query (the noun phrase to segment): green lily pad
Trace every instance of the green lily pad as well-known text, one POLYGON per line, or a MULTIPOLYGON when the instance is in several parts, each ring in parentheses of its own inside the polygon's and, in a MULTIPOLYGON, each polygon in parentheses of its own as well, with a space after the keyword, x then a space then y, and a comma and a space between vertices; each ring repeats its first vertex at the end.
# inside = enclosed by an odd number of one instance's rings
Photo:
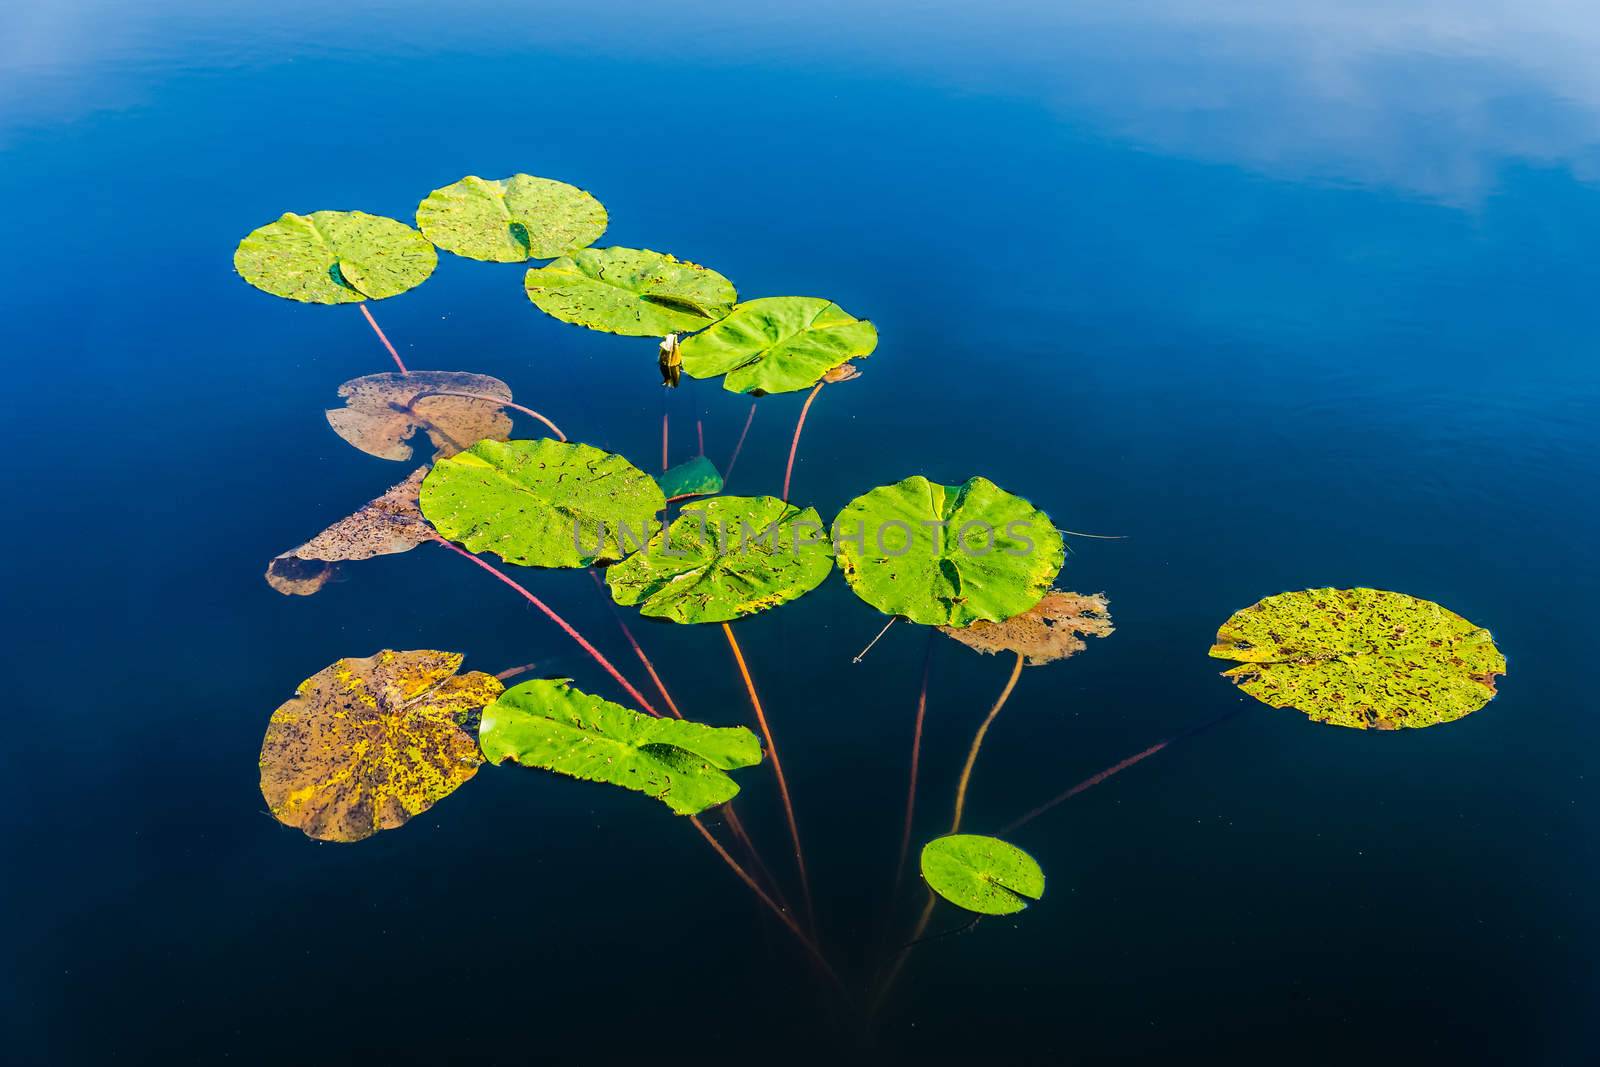
POLYGON ((576 567, 620 559, 660 528, 655 515, 665 507, 665 498, 654 480, 620 456, 587 445, 546 440, 483 441, 454 456, 438 461, 422 483, 419 502, 424 515, 442 535, 476 552, 489 552, 508 562, 526 566, 576 567))
POLYGON ((892 485, 876 488, 848 503, 832 524, 839 567, 858 596, 881 611, 927 625, 963 627, 980 620, 998 622, 1025 613, 1043 598, 1064 562, 1064 543, 1049 517, 1026 500, 1004 491, 987 479, 976 476, 960 486, 944 486, 915 475, 892 485))
POLYGON ((1323 588, 1274 595, 1234 614, 1219 630, 1210 656, 1241 663, 1223 674, 1257 699, 1272 706, 1296 708, 1314 721, 1352 728, 1388 730, 1425 727, 1453 721, 1479 709, 1496 695, 1495 678, 1506 673, 1506 662, 1488 631, 1435 603, 1399 593, 1364 588, 1344 589, 1323 588))
POLYGON ((414 287, 428 278, 437 264, 437 252, 421 234, 397 220, 360 212, 320 211, 307 215, 287 213, 274 222, 254 230, 241 241, 234 255, 234 268, 249 284, 269 293, 297 301, 324 304, 354 303, 391 297, 414 287))
POLYGON ((600 331, 630 336, 657 336, 699 330, 726 315, 738 297, 733 284, 714 270, 649 250, 613 247, 582 249, 542 267, 530 269, 524 281, 528 297, 540 309, 558 320, 600 331))
POLYGON ((697 456, 690 460, 675 466, 654 478, 668 499, 696 496, 707 496, 721 492, 724 482, 722 477, 712 462, 704 456, 697 456))
POLYGON ((1019 912, 1044 895, 1045 878, 1037 862, 1025 852, 999 839, 978 835, 955 834, 935 839, 923 848, 920 859, 921 872, 929 887, 949 902, 970 911, 986 915, 1004 915, 1019 912))
POLYGON ((801 509, 774 497, 715 497, 685 505, 676 521, 643 549, 607 570, 606 581, 617 604, 639 605, 642 614, 683 623, 727 622, 798 598, 821 584, 831 570, 831 550, 820 518, 813 508, 801 509))
POLYGON ((589 245, 603 234, 609 221, 605 208, 590 193, 566 183, 518 173, 507 179, 489 181, 472 175, 432 192, 418 207, 416 218, 423 235, 442 249, 467 258, 498 262, 518 262, 556 257, 589 245))
POLYGON ((724 388, 735 393, 780 393, 808 388, 817 383, 827 372, 855 358, 867 356, 877 347, 877 331, 871 322, 853 317, 828 300, 809 297, 773 297, 741 302, 719 321, 681 343, 683 371, 696 379, 725 375, 724 388))
POLYGON ((755 735, 744 727, 719 728, 684 720, 652 717, 571 688, 567 679, 529 681, 511 688, 483 710, 479 733, 480 747, 489 761, 499 764, 509 761, 578 778, 622 786, 659 799, 679 815, 693 815, 734 798, 740 788, 725 771, 759 764, 763 752, 755 735))

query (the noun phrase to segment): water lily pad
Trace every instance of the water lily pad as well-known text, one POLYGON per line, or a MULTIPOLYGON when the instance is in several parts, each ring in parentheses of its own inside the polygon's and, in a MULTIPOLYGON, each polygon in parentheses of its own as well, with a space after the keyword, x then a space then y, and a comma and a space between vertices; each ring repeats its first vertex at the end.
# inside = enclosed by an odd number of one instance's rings
POLYGON ((796 599, 818 586, 831 571, 831 551, 822 522, 814 509, 801 509, 774 497, 715 497, 686 505, 671 526, 642 549, 607 570, 606 581, 617 604, 638 605, 642 614, 683 623, 726 622, 796 599))
POLYGON ((475 739, 460 724, 469 713, 495 699, 504 688, 493 676, 477 672, 457 675, 463 656, 448 651, 384 651, 366 659, 341 659, 300 684, 295 696, 272 713, 260 753, 260 789, 274 817, 318 840, 349 842, 400 826, 470 779, 482 762, 475 739))
POLYGON ((647 540, 660 527, 655 515, 665 507, 665 498, 655 481, 620 456, 587 445, 546 440, 501 442, 486 440, 453 457, 440 460, 424 480, 420 495, 421 511, 441 534, 475 552, 491 552, 508 562, 526 566, 577 567, 618 559, 647 540))
POLYGON ((529 299, 543 311, 559 320, 599 331, 632 336, 658 336, 701 329, 725 315, 738 298, 732 283, 714 270, 649 250, 614 247, 597 249, 586 248, 527 272, 525 286, 529 299))
POLYGON ((516 262, 557 257, 590 244, 604 232, 609 221, 605 208, 588 192, 563 182, 518 173, 507 179, 488 180, 471 175, 433 192, 419 205, 416 218, 423 235, 442 249, 467 258, 498 262, 516 262))
POLYGON ((963 628, 940 626, 941 632, 982 653, 1022 653, 1028 666, 1042 665, 1066 658, 1087 648, 1081 636, 1106 637, 1113 631, 1104 594, 1087 595, 1051 590, 1032 608, 1007 620, 997 622, 977 621, 963 628))
POLYGON ((685 720, 652 717, 572 688, 567 680, 533 680, 513 687, 483 710, 479 738, 484 755, 495 764, 510 762, 639 791, 662 801, 677 814, 692 815, 733 798, 740 789, 725 771, 759 764, 763 754, 754 733, 742 727, 717 728, 685 720))
POLYGON ((721 492, 724 483, 721 475, 711 461, 704 456, 697 456, 690 460, 675 466, 655 478, 667 498, 671 499, 694 496, 706 496, 721 492))
POLYGON ((1044 895, 1045 878, 1037 862, 1025 852, 999 839, 978 835, 955 834, 935 839, 923 848, 920 860, 921 871, 928 885, 943 898, 969 911, 987 915, 1004 915, 1019 912, 1044 895))
POLYGON ((829 371, 855 358, 867 356, 876 348, 877 334, 872 322, 856 319, 828 300, 808 297, 775 297, 757 299, 738 304, 724 318, 681 343, 683 371, 695 379, 724 375, 724 388, 735 393, 779 393, 809 388, 829 371))
POLYGON ((1257 699, 1272 706, 1296 708, 1315 721, 1353 728, 1387 730, 1424 727, 1454 721, 1480 708, 1496 695, 1495 678, 1506 673, 1506 662, 1487 631, 1435 603, 1399 593, 1364 588, 1342 589, 1323 588, 1274 595, 1234 614, 1220 629, 1209 655, 1241 663, 1223 674, 1257 699))
POLYGON ((337 392, 347 405, 324 413, 335 432, 362 451, 380 458, 401 461, 412 458, 412 447, 406 443, 419 429, 425 431, 435 447, 435 457, 452 456, 482 439, 505 440, 511 434, 513 423, 498 402, 513 399, 508 385, 492 376, 452 371, 415 371, 367 375, 343 383, 337 392))
POLYGON ((235 270, 252 285, 269 293, 297 301, 324 304, 352 303, 395 296, 425 281, 437 265, 437 252, 421 234, 397 220, 360 212, 320 211, 307 215, 287 213, 274 222, 253 231, 241 241, 234 255, 235 270))
POLYGON ((435 535, 418 507, 419 488, 428 469, 424 467, 415 471, 404 481, 326 529, 307 542, 274 558, 269 564, 265 577, 272 587, 287 595, 309 595, 320 590, 333 575, 337 562, 367 559, 378 555, 402 553, 430 540, 435 535))
POLYGON ((858 596, 881 611, 927 625, 964 627, 978 620, 999 621, 1017 616, 1037 605, 1064 563, 1064 545, 1050 518, 1026 500, 1002 490, 987 478, 975 477, 960 486, 944 486, 915 475, 892 485, 876 488, 850 502, 834 520, 833 533, 840 568, 858 596))

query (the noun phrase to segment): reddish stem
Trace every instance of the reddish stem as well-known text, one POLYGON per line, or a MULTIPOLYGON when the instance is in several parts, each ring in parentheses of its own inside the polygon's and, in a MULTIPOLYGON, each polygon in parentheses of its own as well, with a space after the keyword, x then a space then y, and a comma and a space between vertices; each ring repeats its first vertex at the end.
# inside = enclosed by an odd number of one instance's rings
POLYGON ((563 443, 569 439, 551 420, 535 410, 514 402, 487 395, 447 390, 432 390, 417 394, 412 399, 410 404, 414 405, 418 400, 433 396, 448 396, 480 400, 519 411, 537 420, 547 426, 563 443))
POLYGON ((704 457, 705 453, 705 445, 703 427, 703 420, 697 418, 696 423, 699 456, 704 457))
POLYGON ((503 682, 511 678, 536 668, 537 664, 533 663, 528 663, 509 668, 494 675, 495 678, 503 682))
POLYGON ((365 318, 393 359, 402 375, 410 374, 408 370, 401 359, 396 350, 372 315, 364 301, 358 305, 365 318))
POLYGON ((756 403, 753 402, 751 406, 742 430, 727 465, 724 475, 724 488, 726 488, 726 483, 730 479, 748 433, 756 410, 756 403))
POLYGON ((668 414, 664 412, 662 418, 662 471, 668 470, 668 450, 669 418, 668 414))
POLYGON ((924 662, 915 719, 913 744, 902 837, 895 877, 894 890, 897 894, 902 881, 910 844, 913 823, 914 807, 920 760, 920 752, 927 701, 931 663, 934 645, 933 636, 930 630, 924 662))
POLYGON ((802 408, 792 440, 787 462, 782 494, 782 499, 788 501, 793 468, 801 433, 809 410, 817 395, 826 383, 819 381, 808 396, 802 408))

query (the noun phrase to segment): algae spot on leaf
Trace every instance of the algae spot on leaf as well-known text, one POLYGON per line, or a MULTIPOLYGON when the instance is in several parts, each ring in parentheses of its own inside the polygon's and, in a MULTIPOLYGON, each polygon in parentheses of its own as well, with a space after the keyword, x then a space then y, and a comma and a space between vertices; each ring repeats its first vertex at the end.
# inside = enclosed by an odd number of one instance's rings
POLYGON ((477 672, 458 675, 462 655, 432 650, 384 651, 366 659, 341 659, 300 684, 294 697, 274 711, 260 747, 260 789, 274 817, 318 840, 345 842, 356 841, 401 825, 434 804, 474 775, 483 761, 473 737, 460 725, 469 714, 494 700, 504 688, 493 676, 477 672))
POLYGON ((654 477, 668 500, 693 496, 708 496, 721 492, 724 483, 721 475, 711 461, 704 456, 697 456, 654 477))
POLYGON ((683 371, 695 379, 724 375, 724 388, 732 392, 773 394, 809 388, 823 378, 826 373, 856 358, 869 355, 877 345, 877 332, 871 321, 859 320, 828 300, 809 297, 770 297, 739 303, 721 320, 682 342, 683 371))
POLYGON ((1238 612, 1222 625, 1209 655, 1241 664, 1223 673, 1253 697, 1272 706, 1296 708, 1314 721, 1353 728, 1388 730, 1425 727, 1450 722, 1476 711, 1496 695, 1495 678, 1506 673, 1506 662, 1488 631, 1435 603, 1400 593, 1363 588, 1347 589, 1320 588, 1274 595, 1238 612))
POLYGON ((513 762, 588 780, 621 786, 656 798, 680 815, 693 815, 734 798, 739 787, 725 771, 759 764, 763 754, 754 733, 742 727, 719 728, 684 720, 652 717, 570 687, 567 679, 529 681, 513 687, 484 709, 478 733, 483 753, 493 763, 513 762))
POLYGON ((353 303, 398 295, 427 279, 437 265, 437 251, 421 234, 397 220, 360 212, 320 211, 307 215, 287 213, 274 222, 254 230, 241 241, 234 255, 234 268, 250 284, 268 293, 296 301, 323 304, 353 303))
POLYGON ((1087 648, 1082 636, 1105 637, 1114 632, 1104 594, 1088 595, 1051 590, 1033 608, 1000 622, 978 621, 963 628, 940 626, 941 632, 986 655, 1006 652, 1024 654, 1028 666, 1042 665, 1069 657, 1087 648))
POLYGON ((944 486, 917 475, 892 485, 875 488, 847 504, 832 523, 839 566, 856 595, 881 611, 927 625, 965 627, 979 620, 997 622, 1022 614, 1040 602, 1064 563, 1064 544, 1049 517, 1025 499, 1002 490, 987 478, 975 477, 959 486, 944 486))
POLYGON ((423 235, 437 246, 461 257, 497 262, 516 262, 557 257, 590 244, 604 232, 609 221, 605 208, 590 193, 566 183, 518 173, 507 179, 488 180, 471 175, 433 192, 419 204, 416 218, 423 235))
POLYGON ((921 872, 930 888, 946 900, 969 911, 986 915, 1004 915, 1019 912, 1042 897, 1045 886, 1044 876, 1037 862, 1025 852, 999 839, 978 835, 955 834, 935 839, 923 847, 920 859, 921 872))
POLYGON ((631 336, 660 336, 702 329, 725 315, 738 298, 732 283, 714 270, 646 249, 613 247, 582 249, 542 267, 530 269, 524 281, 528 298, 541 310, 559 320, 598 331, 631 336))
POLYGON ((425 431, 433 444, 436 457, 451 456, 484 439, 505 440, 511 434, 513 423, 500 404, 512 400, 511 390, 502 380, 486 375, 453 371, 413 371, 403 374, 393 372, 368 375, 345 382, 338 391, 346 406, 325 411, 327 420, 337 434, 362 451, 380 458, 401 461, 412 458, 412 446, 407 443, 419 429, 425 431))
POLYGON ((424 467, 415 471, 405 480, 350 515, 338 521, 307 542, 274 558, 269 564, 265 578, 273 588, 286 595, 310 595, 320 590, 332 576, 337 562, 368 559, 380 555, 406 552, 434 537, 418 506, 419 489, 428 468, 424 467))
POLYGON ((513 564, 548 567, 576 567, 616 560, 648 540, 659 526, 656 516, 665 506, 665 498, 656 482, 624 458, 589 445, 546 440, 482 441, 456 456, 440 460, 424 480, 420 494, 421 511, 441 534, 475 552, 490 552, 513 564))

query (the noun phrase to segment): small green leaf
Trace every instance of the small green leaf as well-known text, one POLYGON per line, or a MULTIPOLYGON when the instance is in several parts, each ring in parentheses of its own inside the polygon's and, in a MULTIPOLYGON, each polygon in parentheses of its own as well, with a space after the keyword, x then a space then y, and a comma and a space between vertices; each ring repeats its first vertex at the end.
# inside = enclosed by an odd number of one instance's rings
POLYGON ((417 208, 417 223, 424 236, 442 249, 467 258, 498 262, 515 262, 556 257, 591 244, 605 231, 608 221, 606 210, 590 193, 566 183, 518 173, 507 179, 487 180, 471 176, 432 192, 417 208))
POLYGON ((654 718, 569 687, 568 679, 528 681, 510 689, 483 710, 478 739, 485 757, 495 764, 510 762, 639 791, 662 801, 677 814, 693 815, 734 798, 739 787, 724 771, 756 765, 763 756, 758 739, 744 727, 717 728, 686 720, 654 718))
POLYGON ((978 835, 955 834, 935 839, 923 848, 920 861, 922 875, 931 889, 949 902, 970 911, 987 915, 1004 915, 1019 912, 1042 897, 1045 886, 1044 876, 1037 862, 1025 852, 999 839, 978 835))
POLYGON ((649 250, 613 247, 583 249, 542 267, 530 269, 525 277, 526 294, 537 307, 558 320, 600 331, 631 336, 656 336, 699 330, 725 315, 738 297, 732 283, 714 270, 649 250))
POLYGON ((692 377, 707 378, 725 374, 724 388, 735 393, 782 393, 811 387, 832 369, 852 359, 869 355, 877 345, 877 334, 872 322, 856 319, 828 300, 808 297, 775 297, 757 299, 738 304, 721 320, 682 342, 683 371, 692 377))
POLYGON ((714 464, 704 456, 697 456, 655 477, 663 492, 669 500, 683 497, 712 495, 721 492, 724 482, 714 464))
POLYGON ((276 221, 253 231, 241 241, 234 255, 235 270, 252 285, 274 295, 302 302, 326 304, 351 303, 394 296, 419 284, 431 274, 437 263, 436 251, 419 233, 397 220, 359 212, 319 211, 305 216, 288 212, 276 221))

